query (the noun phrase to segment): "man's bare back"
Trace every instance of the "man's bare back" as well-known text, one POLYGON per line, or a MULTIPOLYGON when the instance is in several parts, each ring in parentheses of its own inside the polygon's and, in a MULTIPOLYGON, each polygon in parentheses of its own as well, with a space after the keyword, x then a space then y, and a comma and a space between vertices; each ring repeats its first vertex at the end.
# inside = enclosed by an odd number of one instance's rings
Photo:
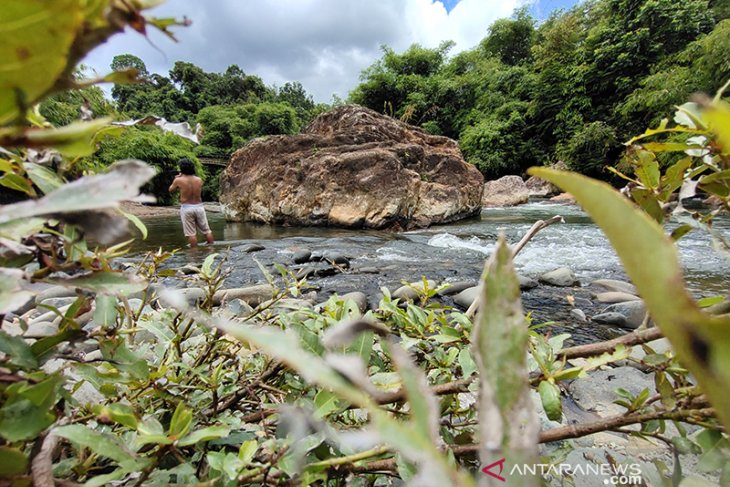
POLYGON ((198 204, 202 202, 201 194, 203 182, 200 178, 196 176, 179 174, 175 179, 170 187, 171 192, 177 189, 180 189, 180 202, 183 204, 198 204))
POLYGON ((214 241, 213 235, 210 229, 202 202, 202 196, 201 196, 203 181, 195 175, 195 168, 193 162, 186 158, 182 158, 179 162, 181 174, 178 174, 169 188, 169 192, 180 191, 180 196, 181 208, 180 212, 184 235, 188 238, 191 247, 197 246, 197 232, 199 231, 204 234, 208 243, 212 244, 214 241))

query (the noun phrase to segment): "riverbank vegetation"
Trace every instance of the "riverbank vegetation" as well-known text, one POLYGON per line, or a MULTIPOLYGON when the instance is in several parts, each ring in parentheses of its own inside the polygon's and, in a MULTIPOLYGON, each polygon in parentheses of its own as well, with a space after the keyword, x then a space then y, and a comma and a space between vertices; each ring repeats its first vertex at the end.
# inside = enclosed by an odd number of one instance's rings
MULTIPOLYGON (((485 38, 473 49, 451 56, 452 42, 433 49, 415 45, 400 53, 383 45, 384 55, 362 73, 362 82, 354 88, 346 100, 397 117, 428 131, 457 139, 467 161, 476 165, 489 178, 522 173, 530 166, 565 161, 570 169, 608 181, 614 176, 604 168, 620 163, 623 142, 665 117, 696 92, 715 93, 730 75, 727 57, 730 23, 726 1, 695 0, 679 4, 665 0, 631 2, 624 0, 599 0, 582 3, 566 11, 557 11, 540 23, 524 9, 491 25, 485 38)), ((234 151, 258 136, 297 133, 330 105, 316 103, 299 82, 289 82, 280 87, 266 86, 260 78, 233 65, 221 73, 209 73, 189 62, 177 62, 166 76, 149 72, 142 58, 123 53, 112 60, 112 70, 135 70, 141 84, 114 84, 111 102, 95 87, 54 96, 41 105, 41 112, 53 125, 65 125, 84 104, 97 116, 112 116, 119 119, 140 118, 151 115, 202 127, 200 145, 183 148, 189 156, 227 160, 234 151)), ((118 156, 113 146, 122 145, 132 157, 144 159, 145 153, 136 154, 134 140, 155 137, 161 159, 178 153, 182 143, 143 133, 145 128, 131 127, 120 137, 131 141, 103 144, 87 164, 104 167, 118 156)), ((211 182, 216 179, 219 169, 209 165, 207 173, 211 182)), ((169 169, 155 157, 149 161, 165 173, 169 169)), ((154 188, 153 194, 166 203, 167 193, 154 188)), ((215 184, 210 183, 209 197, 216 198, 215 184)))
MULTIPOLYGON (((304 306, 302 298, 311 288, 280 265, 261 264, 262 285, 253 290, 226 291, 227 263, 224 255, 211 254, 185 277, 164 265, 171 253, 159 250, 125 266, 117 260, 130 244, 118 242, 127 225, 118 203, 139 197, 139 189, 156 173, 149 165, 135 160, 114 161, 108 170, 67 182, 63 175, 96 149, 101 137, 111 136, 110 119, 75 121, 60 129, 50 126, 32 107, 69 86, 78 59, 117 30, 121 18, 134 29, 170 29, 174 21, 142 17, 141 3, 114 0, 31 3, 9 0, 5 29, 27 24, 47 36, 8 36, 8 53, 43 53, 48 77, 29 76, 37 59, 23 55, 0 71, 9 84, 0 84, 0 183, 26 195, 29 199, 0 209, 0 483, 16 486, 82 485, 394 485, 402 479, 417 485, 472 486, 486 475, 479 468, 503 457, 515 462, 558 463, 579 446, 570 440, 606 431, 670 445, 671 461, 642 462, 641 473, 653 485, 727 485, 730 408, 725 392, 730 385, 728 318, 711 316, 696 304, 683 288, 674 243, 660 226, 677 192, 703 188, 727 207, 730 109, 719 97, 683 106, 672 125, 665 122, 634 140, 625 176, 642 211, 609 186, 573 173, 536 169, 532 171, 571 191, 607 234, 658 326, 643 328, 611 342, 566 348, 564 335, 553 336, 521 311, 519 283, 512 267, 512 249, 502 240, 485 268, 476 318, 441 305, 427 282, 414 287, 413 299, 394 300, 386 290, 374 311, 334 296, 315 306, 304 306), (567 425, 563 391, 569 382, 587 380, 603 366, 633 364, 653 379, 653 385, 636 393, 616 390, 617 415, 567 425), (202 289, 196 294, 165 289, 172 277, 202 289), (663 150, 681 156, 665 169, 658 164, 663 150), (648 344, 664 335, 673 345, 661 353, 648 344), (695 460, 691 477, 682 467, 686 458, 695 460), (674 141, 677 133, 694 139, 674 141)), ((710 212, 671 235, 678 240, 687 230, 712 228, 710 212)), ((616 468, 642 459, 607 454, 606 462, 616 468)), ((510 476, 522 485, 540 485, 541 478, 510 476)), ((127 216, 145 234, 144 224, 127 216)))

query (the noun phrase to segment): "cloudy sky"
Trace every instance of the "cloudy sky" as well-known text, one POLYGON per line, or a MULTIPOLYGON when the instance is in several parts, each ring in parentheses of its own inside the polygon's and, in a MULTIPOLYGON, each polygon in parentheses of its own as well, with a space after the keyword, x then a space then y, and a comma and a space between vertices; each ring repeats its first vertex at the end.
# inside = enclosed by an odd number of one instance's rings
POLYGON ((457 44, 452 53, 473 47, 486 35, 489 25, 496 19, 510 16, 514 9, 527 4, 536 18, 545 18, 552 10, 572 6, 577 0, 169 0, 152 13, 160 17, 187 17, 193 22, 190 27, 177 29, 178 44, 153 31, 148 39, 134 32, 116 36, 90 54, 84 62, 101 74, 106 73, 113 57, 118 54, 131 53, 143 59, 150 71, 166 74, 176 60, 190 61, 208 71, 223 72, 230 64, 238 64, 246 73, 260 76, 266 84, 280 86, 289 81, 300 81, 317 102, 331 102, 334 93, 343 99, 357 85, 360 72, 382 56, 381 45, 387 45, 399 53, 415 42, 427 47, 437 47, 442 40, 453 40, 457 44))

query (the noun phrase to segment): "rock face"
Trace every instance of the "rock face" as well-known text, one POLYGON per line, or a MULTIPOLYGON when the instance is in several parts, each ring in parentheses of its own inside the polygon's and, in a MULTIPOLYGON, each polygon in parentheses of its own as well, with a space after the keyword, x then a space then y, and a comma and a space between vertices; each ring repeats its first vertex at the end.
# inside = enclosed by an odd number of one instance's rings
POLYGON ((482 201, 483 206, 490 207, 499 207, 519 205, 527 202, 529 198, 529 191, 525 183, 520 176, 513 175, 509 176, 505 176, 497 180, 489 181, 484 184, 484 189, 482 201))
MULTIPOLYGON (((548 197, 556 195, 561 192, 559 188, 551 183, 535 176, 533 176, 524 181, 530 196, 541 197, 548 197)), ((569 169, 563 161, 560 161, 550 166, 552 169, 565 170, 569 169)))
POLYGON ((465 162, 456 142, 445 137, 430 135, 417 128, 362 107, 349 105, 339 107, 319 116, 299 135, 279 136, 257 139, 235 153, 221 179, 221 203, 226 218, 235 221, 253 221, 272 224, 331 226, 385 229, 407 229, 454 221, 477 214, 481 207, 483 176, 475 167, 465 162))

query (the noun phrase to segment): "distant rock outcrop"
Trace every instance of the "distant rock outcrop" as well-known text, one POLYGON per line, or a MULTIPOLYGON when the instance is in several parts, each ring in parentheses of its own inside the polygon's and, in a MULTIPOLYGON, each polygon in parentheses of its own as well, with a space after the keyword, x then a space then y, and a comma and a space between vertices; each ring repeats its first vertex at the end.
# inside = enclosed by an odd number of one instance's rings
POLYGON ((485 182, 482 203, 486 207, 498 207, 513 206, 525 203, 529 200, 529 192, 525 183, 520 176, 512 175, 505 176, 496 180, 485 182))
MULTIPOLYGON (((525 183, 530 196, 539 197, 550 197, 561 193, 561 190, 556 186, 551 183, 536 176, 529 177, 525 183)), ((558 161, 558 162, 550 166, 552 169, 565 170, 569 170, 563 161, 558 161)))
POLYGON ((362 107, 349 105, 339 107, 319 116, 299 135, 270 137, 257 139, 235 153, 221 179, 221 203, 227 219, 237 221, 254 221, 273 224, 337 226, 357 228, 407 229, 454 221, 477 214, 481 207, 483 176, 475 167, 465 162, 456 142, 449 138, 430 135, 417 128, 362 107))

